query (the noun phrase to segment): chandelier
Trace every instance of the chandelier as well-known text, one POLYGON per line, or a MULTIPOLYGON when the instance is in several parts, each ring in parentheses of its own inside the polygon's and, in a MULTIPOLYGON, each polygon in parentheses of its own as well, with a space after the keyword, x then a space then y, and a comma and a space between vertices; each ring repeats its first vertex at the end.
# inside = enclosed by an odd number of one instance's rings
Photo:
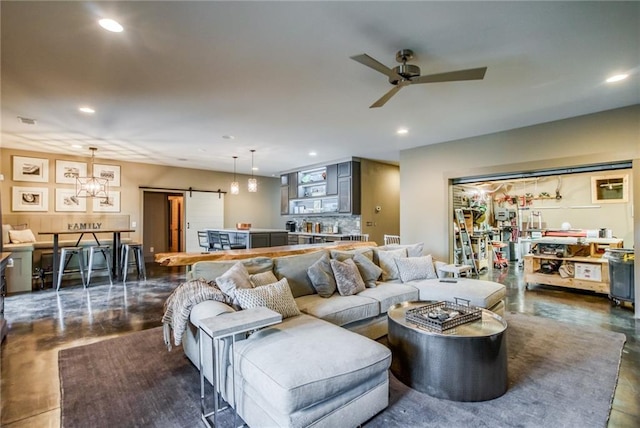
POLYGON ((76 196, 82 198, 103 198, 108 199, 108 187, 109 183, 108 179, 96 177, 94 175, 94 162, 96 147, 90 147, 91 155, 91 159, 90 176, 86 177, 76 177, 76 196))

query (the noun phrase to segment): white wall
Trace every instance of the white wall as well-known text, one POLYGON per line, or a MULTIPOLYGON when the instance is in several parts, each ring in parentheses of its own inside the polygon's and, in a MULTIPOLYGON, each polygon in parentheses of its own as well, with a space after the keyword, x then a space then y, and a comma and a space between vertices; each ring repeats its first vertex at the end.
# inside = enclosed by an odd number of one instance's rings
MULTIPOLYGON (((565 167, 624 160, 634 160, 631 181, 637 183, 634 187, 633 212, 640 212, 639 184, 640 180, 640 104, 628 107, 487 135, 406 150, 400 152, 400 164, 401 190, 400 201, 401 235, 404 242, 425 241, 425 250, 444 260, 449 258, 451 238, 449 223, 452 212, 449 202, 449 179, 487 174, 513 172, 559 167, 565 167)), ((640 285, 640 217, 636 214, 633 220, 635 238, 633 243, 636 250, 635 283, 640 285)), ((636 301, 640 300, 640 287, 636 287, 636 301)), ((640 308, 636 304, 636 317, 640 318, 640 308)), ((626 247, 632 247, 632 242, 625 242, 626 247)))

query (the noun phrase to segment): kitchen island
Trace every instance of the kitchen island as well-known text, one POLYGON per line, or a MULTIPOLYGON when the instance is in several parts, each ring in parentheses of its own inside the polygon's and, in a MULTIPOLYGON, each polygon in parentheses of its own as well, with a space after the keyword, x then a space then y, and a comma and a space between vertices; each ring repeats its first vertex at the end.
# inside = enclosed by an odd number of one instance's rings
POLYGON ((222 233, 228 233, 231 243, 244 243, 247 249, 254 248, 258 248, 278 246, 283 246, 288 244, 288 232, 283 229, 250 229, 246 230, 234 229, 228 228, 230 229, 206 229, 209 230, 216 231, 222 233))

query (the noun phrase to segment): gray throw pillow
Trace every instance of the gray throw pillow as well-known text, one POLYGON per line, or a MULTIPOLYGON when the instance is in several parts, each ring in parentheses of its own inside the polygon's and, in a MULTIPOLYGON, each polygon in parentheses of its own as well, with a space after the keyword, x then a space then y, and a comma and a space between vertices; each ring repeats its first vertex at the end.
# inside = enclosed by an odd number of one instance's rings
POLYGON ((236 290, 236 297, 241 308, 248 309, 258 307, 266 307, 281 314, 285 318, 301 315, 285 277, 279 281, 275 283, 250 289, 240 289, 236 290))
POLYGON ((367 288, 375 288, 377 285, 377 281, 382 273, 382 269, 365 256, 361 254, 357 254, 352 258, 355 263, 367 288))
POLYGON ((215 282, 222 291, 226 294, 237 304, 235 293, 237 289, 251 289, 253 286, 250 280, 249 274, 244 264, 240 262, 237 262, 222 275, 216 278, 215 282))
POLYGON ((274 273, 278 279, 287 278, 292 293, 294 297, 302 297, 300 296, 315 294, 316 292, 307 273, 307 268, 320 259, 323 255, 327 254, 327 250, 297 255, 278 257, 273 259, 274 265, 274 273))
POLYGON ((437 277, 433 264, 432 255, 421 257, 415 257, 399 258, 395 259, 396 264, 398 269, 400 278, 403 283, 414 280, 438 278, 437 277))
POLYGON ((336 281, 338 291, 343 296, 348 296, 356 294, 366 289, 364 282, 353 259, 348 258, 343 262, 333 259, 329 260, 333 270, 336 281))
POLYGON ((317 261, 308 268, 307 272, 313 286, 318 294, 322 297, 327 298, 331 297, 336 290, 337 287, 333 271, 331 267, 330 260, 326 253, 321 259, 317 261))
POLYGON ((383 251, 382 249, 375 252, 378 254, 379 262, 379 266, 383 269, 382 276, 382 280, 385 281, 394 280, 399 278, 399 274, 397 266, 395 262, 395 258, 407 257, 407 253, 405 248, 399 248, 401 249, 383 251))
POLYGON ((353 258, 357 254, 361 254, 373 261, 373 249, 370 247, 360 247, 352 250, 330 250, 331 258, 339 261, 343 261, 348 258, 353 258))

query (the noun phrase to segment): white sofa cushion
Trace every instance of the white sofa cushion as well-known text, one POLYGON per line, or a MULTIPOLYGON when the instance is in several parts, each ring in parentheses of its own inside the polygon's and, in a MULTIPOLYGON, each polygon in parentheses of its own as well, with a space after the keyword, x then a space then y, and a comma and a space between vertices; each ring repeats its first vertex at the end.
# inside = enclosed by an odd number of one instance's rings
POLYGON ((250 336, 247 340, 236 342, 235 349, 235 360, 236 382, 246 383, 252 386, 252 390, 260 394, 278 413, 287 414, 309 407, 355 388, 375 377, 387 372, 391 362, 391 353, 385 346, 357 334, 310 316, 302 315, 284 320, 281 324, 261 330, 250 336))
POLYGON ((347 296, 342 296, 336 293, 329 298, 323 298, 316 294, 299 297, 295 299, 297 305, 301 312, 305 313, 324 320, 336 325, 341 326, 353 322, 374 317, 380 314, 380 306, 378 301, 367 297, 357 295, 347 296))
POLYGON ((358 294, 358 296, 371 298, 379 302, 380 308, 380 313, 387 313, 389 306, 406 301, 414 301, 419 300, 419 291, 414 287, 408 284, 390 283, 381 282, 374 288, 368 288, 358 294))
MULTIPOLYGON (((419 300, 450 301, 454 302, 456 297, 469 300, 471 305, 486 308, 491 308, 504 298, 506 293, 506 289, 504 285, 495 282, 466 278, 459 278, 454 280, 455 282, 442 282, 438 279, 417 280, 405 283, 419 289, 419 300)), ((454 279, 449 279, 446 281, 451 281, 454 279)))

